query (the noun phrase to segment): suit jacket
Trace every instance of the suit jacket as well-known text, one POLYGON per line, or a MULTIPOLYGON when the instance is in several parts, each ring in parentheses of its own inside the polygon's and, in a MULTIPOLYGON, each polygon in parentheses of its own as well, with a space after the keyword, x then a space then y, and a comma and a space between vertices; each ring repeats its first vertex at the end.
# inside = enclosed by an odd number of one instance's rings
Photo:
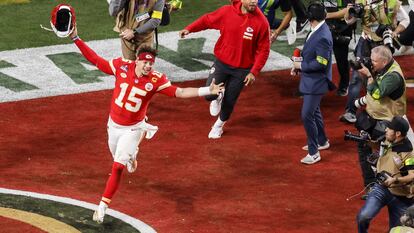
POLYGON ((325 94, 328 90, 328 78, 331 82, 332 78, 332 57, 333 45, 332 36, 328 26, 325 22, 320 28, 319 28, 309 37, 305 43, 303 48, 302 53, 303 60, 301 66, 301 77, 299 89, 301 93, 306 94, 325 94))

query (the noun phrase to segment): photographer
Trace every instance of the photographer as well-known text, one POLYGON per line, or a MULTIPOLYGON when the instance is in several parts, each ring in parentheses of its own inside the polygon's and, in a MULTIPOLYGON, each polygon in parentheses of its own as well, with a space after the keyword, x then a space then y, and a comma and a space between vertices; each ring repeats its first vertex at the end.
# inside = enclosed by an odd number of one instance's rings
POLYGON ((384 206, 388 206, 389 220, 389 227, 391 228, 400 225, 400 218, 406 209, 413 204, 413 193, 414 167, 414 157, 413 148, 411 143, 406 136, 409 126, 407 121, 402 117, 396 115, 387 126, 385 136, 386 139, 382 153, 380 153, 376 167, 377 171, 378 183, 375 184, 370 192, 364 205, 361 209, 357 217, 358 231, 360 233, 368 232, 368 228, 371 220, 375 217, 384 206))
MULTIPOLYGON (((363 117, 369 118, 371 121, 375 121, 377 131, 383 131, 385 127, 383 123, 385 121, 389 121, 395 116, 404 116, 406 113, 406 92, 405 81, 400 67, 397 62, 393 59, 390 49, 385 46, 379 46, 372 49, 371 56, 372 66, 368 68, 363 64, 361 69, 358 70, 359 74, 367 79, 367 94, 364 98, 365 98, 366 109, 358 117, 358 122, 362 121, 363 117)), ((365 185, 366 186, 375 181, 375 175, 371 168, 371 166, 367 160, 368 156, 372 153, 372 149, 367 143, 359 142, 358 147, 359 160, 365 185)))
MULTIPOLYGON (((361 19, 362 33, 354 52, 356 59, 360 59, 369 58, 371 49, 377 46, 384 44, 393 49, 393 39, 390 37, 395 37, 407 27, 409 23, 409 18, 398 0, 376 1, 368 3, 364 0, 357 0, 356 4, 350 8, 345 16, 345 20, 350 23, 355 22, 357 18, 361 19), (378 27, 380 30, 376 31, 378 27)), ((356 120, 356 109, 354 105, 354 102, 359 96, 363 81, 354 67, 352 67, 353 69, 351 80, 348 90, 348 98, 344 113, 340 118, 341 121, 350 123, 354 123, 356 120)))
POLYGON ((109 11, 110 15, 116 17, 116 25, 115 23, 114 31, 118 32, 121 39, 121 46, 123 58, 131 60, 136 60, 136 52, 144 45, 152 47, 154 42, 154 31, 161 23, 163 8, 164 10, 165 0, 111 0, 109 6, 109 11))
POLYGON ((349 46, 352 35, 353 30, 355 29, 356 23, 347 24, 344 19, 345 14, 348 10, 348 8, 352 6, 353 0, 324 0, 323 3, 325 5, 327 12, 326 22, 328 25, 332 33, 333 43, 333 49, 335 57, 339 75, 340 75, 340 80, 337 91, 337 96, 346 96, 348 92, 349 78, 350 69, 348 61, 349 46))

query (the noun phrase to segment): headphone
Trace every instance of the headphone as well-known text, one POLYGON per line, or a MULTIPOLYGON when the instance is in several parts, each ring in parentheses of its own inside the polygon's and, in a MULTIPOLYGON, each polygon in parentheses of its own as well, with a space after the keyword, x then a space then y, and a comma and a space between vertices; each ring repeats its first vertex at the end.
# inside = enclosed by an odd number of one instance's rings
POLYGON ((324 5, 320 2, 319 1, 315 1, 310 3, 307 9, 307 14, 309 21, 315 20, 317 21, 321 21, 325 19, 327 14, 327 12, 324 5))

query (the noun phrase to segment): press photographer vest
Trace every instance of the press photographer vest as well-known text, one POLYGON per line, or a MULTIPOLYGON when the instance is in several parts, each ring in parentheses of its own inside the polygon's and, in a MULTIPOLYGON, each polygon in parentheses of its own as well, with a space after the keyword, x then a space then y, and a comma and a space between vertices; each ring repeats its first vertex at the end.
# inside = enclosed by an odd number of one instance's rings
POLYGON ((364 16, 361 23, 363 31, 365 34, 369 35, 372 40, 377 41, 382 41, 382 38, 375 34, 376 27, 378 24, 391 25, 394 29, 396 26, 393 20, 400 6, 399 0, 374 0, 371 2, 378 2, 374 4, 374 3, 367 4, 368 0, 359 0, 364 6, 364 16), (389 10, 386 13, 386 7, 389 10), (387 5, 387 7, 384 6, 387 5))
MULTIPOLYGON (((394 151, 390 148, 386 150, 384 155, 379 157, 377 164, 377 172, 386 171, 390 173, 396 177, 401 177, 400 170, 404 165, 409 165, 414 162, 414 154, 411 152, 402 152, 398 153, 394 151)), ((403 185, 395 184, 395 187, 390 187, 389 189, 392 194, 399 196, 411 197, 413 196, 414 188, 412 184, 403 185)))
MULTIPOLYGON (((118 13, 115 26, 113 30, 119 33, 125 29, 129 29, 133 30, 139 27, 149 20, 151 17, 150 13, 153 12, 153 8, 157 0, 130 0, 126 2, 127 6, 118 13)), ((149 32, 144 34, 138 34, 140 35, 135 34, 135 40, 144 40, 147 38, 152 36, 153 30, 149 32)))
MULTIPOLYGON (((398 115, 402 116, 406 114, 406 94, 405 90, 400 98, 394 100, 387 96, 377 100, 373 98, 373 96, 378 98, 379 89, 378 88, 374 90, 373 89, 373 93, 367 93, 366 98, 367 103, 366 106, 366 110, 369 115, 375 119, 380 120, 384 120, 391 121, 393 117, 398 115)), ((396 72, 400 74, 403 80, 404 84, 404 90, 405 88, 405 80, 401 69, 399 65, 395 61, 383 75, 376 78, 378 84, 380 86, 382 81, 386 75, 392 72, 396 72)))

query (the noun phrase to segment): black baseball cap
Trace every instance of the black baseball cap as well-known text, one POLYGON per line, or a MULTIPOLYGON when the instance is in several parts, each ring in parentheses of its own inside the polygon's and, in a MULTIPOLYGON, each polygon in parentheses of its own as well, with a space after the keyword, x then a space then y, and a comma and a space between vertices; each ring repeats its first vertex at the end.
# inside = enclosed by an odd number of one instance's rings
POLYGON ((399 116, 395 116, 392 120, 392 121, 387 124, 387 127, 395 131, 400 131, 402 135, 406 136, 409 129, 409 125, 407 121, 403 117, 399 116))

